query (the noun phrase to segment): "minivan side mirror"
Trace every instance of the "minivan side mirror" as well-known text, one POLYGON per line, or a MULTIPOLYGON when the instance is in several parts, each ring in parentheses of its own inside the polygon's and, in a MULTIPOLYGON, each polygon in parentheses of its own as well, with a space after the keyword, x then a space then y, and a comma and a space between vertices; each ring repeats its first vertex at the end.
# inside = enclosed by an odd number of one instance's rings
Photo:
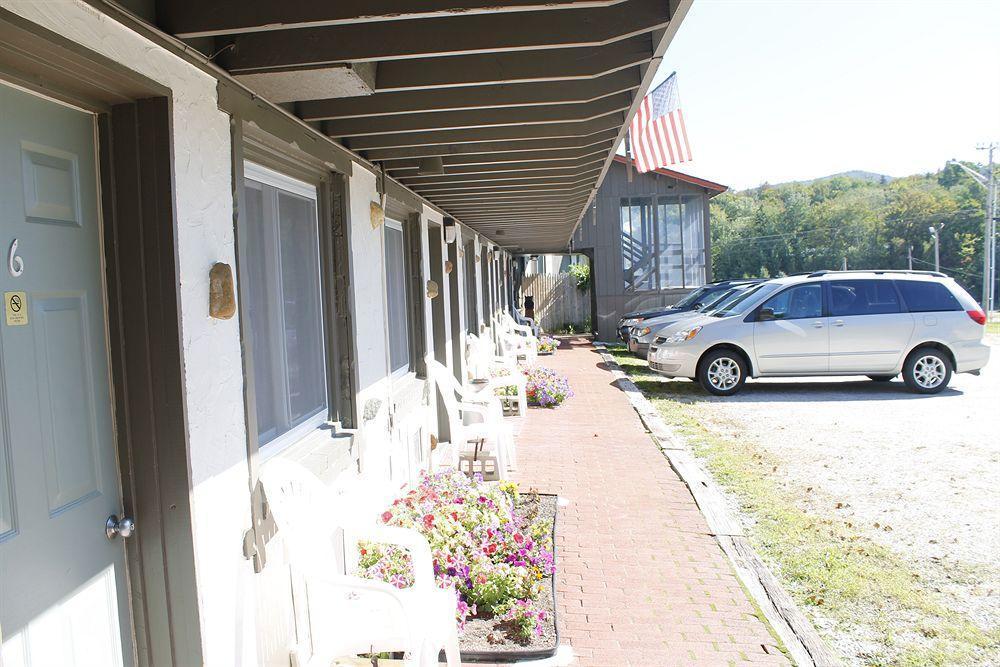
POLYGON ((761 308, 758 314, 758 321, 766 321, 775 319, 775 314, 773 308, 761 308))
POLYGON ((693 306, 693 310, 697 311, 702 309, 704 305, 702 302, 696 302, 693 306))

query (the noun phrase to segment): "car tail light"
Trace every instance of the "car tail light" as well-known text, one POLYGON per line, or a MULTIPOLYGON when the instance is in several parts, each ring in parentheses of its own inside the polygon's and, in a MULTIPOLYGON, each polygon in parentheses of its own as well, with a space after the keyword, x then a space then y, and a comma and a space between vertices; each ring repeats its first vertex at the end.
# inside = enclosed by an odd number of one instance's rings
POLYGON ((978 324, 985 325, 987 321, 987 318, 984 312, 980 310, 967 310, 966 312, 970 318, 978 324))

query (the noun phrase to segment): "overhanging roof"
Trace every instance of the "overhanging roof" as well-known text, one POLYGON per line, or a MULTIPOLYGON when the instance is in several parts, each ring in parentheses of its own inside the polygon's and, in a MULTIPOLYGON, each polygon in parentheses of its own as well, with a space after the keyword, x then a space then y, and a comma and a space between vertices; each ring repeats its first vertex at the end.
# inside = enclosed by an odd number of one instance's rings
POLYGON ((631 116, 651 82, 660 58, 692 0, 336 0, 156 0, 156 23, 162 29, 189 43, 265 99, 282 105, 315 128, 371 162, 382 163, 391 177, 488 237, 503 236, 503 244, 535 252, 564 249, 609 166, 631 116), (441 158, 443 174, 420 172, 424 158, 441 158))
MULTIPOLYGON (((675 179, 684 182, 704 188, 711 191, 710 197, 723 193, 729 189, 727 186, 677 171, 665 168, 660 168, 652 171, 655 173, 667 176, 675 179)), ((615 154, 614 161, 623 165, 627 165, 629 161, 626 157, 615 154)))

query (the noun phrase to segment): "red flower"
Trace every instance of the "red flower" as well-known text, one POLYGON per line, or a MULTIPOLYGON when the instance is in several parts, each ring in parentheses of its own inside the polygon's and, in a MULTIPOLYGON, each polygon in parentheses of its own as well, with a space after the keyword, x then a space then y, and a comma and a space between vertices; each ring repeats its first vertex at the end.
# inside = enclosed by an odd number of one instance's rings
POLYGON ((428 529, 432 528, 434 523, 434 516, 431 514, 426 514, 423 518, 423 522, 424 526, 428 529))
POLYGON ((390 511, 386 511, 382 513, 381 518, 384 523, 388 523, 390 521, 392 517, 392 513, 390 511))
POLYGON ((513 537, 514 541, 518 544, 522 544, 524 541, 524 537, 519 533, 515 533, 513 537))

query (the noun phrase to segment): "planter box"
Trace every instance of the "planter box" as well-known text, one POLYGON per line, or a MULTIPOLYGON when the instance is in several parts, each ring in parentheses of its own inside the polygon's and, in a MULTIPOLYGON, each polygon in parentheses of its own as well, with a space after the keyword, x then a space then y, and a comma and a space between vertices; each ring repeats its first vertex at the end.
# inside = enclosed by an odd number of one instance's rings
MULTIPOLYGON (((485 662, 490 663, 509 662, 550 657, 555 654, 559 643, 559 636, 556 615, 556 601, 555 574, 542 580, 549 595, 548 601, 543 596, 537 602, 548 612, 542 635, 525 644, 519 644, 507 639, 502 630, 493 630, 500 623, 492 619, 472 619, 468 621, 460 639, 461 658, 463 662, 485 662), (504 637, 504 643, 492 644, 486 640, 490 633, 504 637)), ((555 543, 557 512, 557 496, 553 494, 537 494, 539 506, 539 516, 545 517, 550 516, 552 521, 552 532, 553 556, 556 572, 559 566, 555 543)), ((521 494, 522 502, 535 494, 521 494)))

